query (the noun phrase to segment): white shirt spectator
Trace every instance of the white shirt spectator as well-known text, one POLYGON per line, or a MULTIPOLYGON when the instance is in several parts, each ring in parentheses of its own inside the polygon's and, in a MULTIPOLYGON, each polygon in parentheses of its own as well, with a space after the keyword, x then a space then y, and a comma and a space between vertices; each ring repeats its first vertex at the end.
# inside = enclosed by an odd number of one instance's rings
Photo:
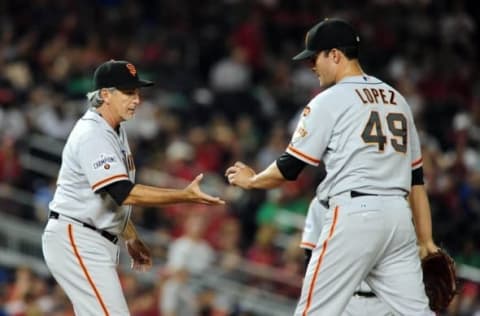
POLYGON ((167 267, 174 270, 180 269, 184 269, 193 274, 199 274, 201 273, 210 266, 214 259, 214 252, 207 242, 200 240, 194 240, 188 237, 180 237, 173 242, 170 247, 168 256, 167 267))

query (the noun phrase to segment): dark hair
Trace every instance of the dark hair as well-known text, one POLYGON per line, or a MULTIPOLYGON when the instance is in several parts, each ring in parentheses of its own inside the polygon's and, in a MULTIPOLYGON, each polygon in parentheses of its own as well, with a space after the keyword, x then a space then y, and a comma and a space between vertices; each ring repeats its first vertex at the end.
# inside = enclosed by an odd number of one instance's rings
POLYGON ((335 48, 341 51, 348 59, 357 59, 359 55, 359 47, 349 46, 347 47, 341 47, 335 48))

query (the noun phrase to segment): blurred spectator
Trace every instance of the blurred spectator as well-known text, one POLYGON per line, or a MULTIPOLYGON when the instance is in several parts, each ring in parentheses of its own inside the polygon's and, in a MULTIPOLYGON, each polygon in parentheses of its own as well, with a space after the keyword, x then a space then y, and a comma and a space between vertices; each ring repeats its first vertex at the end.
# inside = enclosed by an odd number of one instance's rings
POLYGON ((257 225, 272 225, 276 227, 279 232, 290 233, 300 230, 303 226, 310 199, 305 194, 301 181, 287 182, 277 189, 271 190, 267 193, 267 198, 265 202, 260 205, 257 215, 257 225))
POLYGON ((214 116, 207 127, 196 126, 189 131, 189 140, 193 146, 195 146, 195 160, 198 170, 204 171, 215 172, 221 174, 227 162, 234 157, 236 152, 238 152, 238 144, 233 130, 227 121, 222 116, 214 116))
POLYGON ((47 221, 49 210, 49 204, 53 197, 55 190, 56 182, 53 178, 49 181, 42 180, 38 179, 34 185, 33 201, 34 207, 34 212, 35 212, 34 216, 39 222, 43 223, 47 221))
POLYGON ((456 315, 463 316, 472 315, 472 311, 478 310, 478 305, 475 300, 478 299, 479 285, 472 282, 466 281, 461 286, 459 295, 457 295, 457 300, 456 304, 452 304, 453 308, 453 314, 456 315))
POLYGON ((160 120, 161 112, 160 106, 149 101, 142 102, 142 104, 136 109, 135 114, 136 120, 130 120, 125 123, 126 130, 130 138, 135 139, 138 141, 146 140, 144 141, 154 141, 156 136, 158 136, 161 129, 162 128, 160 120))
POLYGON ((264 47, 265 40, 263 34, 264 28, 262 24, 263 18, 260 11, 254 9, 249 14, 245 21, 234 30, 231 36, 231 40, 234 46, 241 48, 245 55, 245 60, 251 69, 258 71, 263 67, 265 50, 264 47))
MULTIPOLYGON (((230 199, 229 208, 201 210, 206 227, 204 239, 219 252, 218 263, 241 281, 249 279, 240 273, 245 258, 263 263, 266 269, 279 268, 277 274, 289 280, 295 275, 297 253, 289 247, 296 237, 293 219, 302 216, 303 193, 312 194, 320 178, 315 175, 322 168, 312 169, 304 187, 264 193, 252 192, 246 194, 226 185, 223 174, 226 164, 243 159, 254 163, 261 170, 283 153, 307 100, 319 92, 318 81, 307 64, 288 62, 300 45, 306 26, 324 16, 339 16, 349 19, 361 29, 366 72, 396 84, 411 105, 422 140, 425 181, 431 201, 435 239, 457 255, 459 263, 477 266, 480 205, 480 79, 477 71, 480 47, 477 39, 480 14, 475 1, 353 1, 313 0, 291 1, 268 0, 256 1, 110 1, 88 2, 87 6, 69 1, 42 0, 38 1, 0 1, 0 174, 1 212, 42 221, 46 215, 51 183, 56 182, 40 164, 35 171, 25 169, 26 163, 41 158, 59 162, 60 156, 45 143, 45 152, 30 151, 31 136, 38 133, 51 138, 66 139, 74 121, 85 109, 83 100, 94 66, 108 58, 133 60, 158 83, 137 111, 138 120, 127 123, 136 160, 137 176, 147 183, 180 188, 198 172, 205 173, 204 186, 230 199), (27 204, 29 193, 33 202, 31 206, 19 206, 18 199, 27 204), (15 195, 18 187, 23 195, 15 195)), ((142 208, 134 212, 133 219, 145 228, 156 232, 156 240, 168 241, 183 234, 182 226, 192 208, 182 205, 157 209, 142 208)), ((50 298, 54 305, 45 315, 59 316, 74 315, 70 305, 52 280, 42 284, 31 277, 33 293, 43 293, 48 286, 48 295, 39 294, 38 305, 43 310, 50 298)), ((478 283, 465 281, 462 292, 444 316, 480 314, 478 283)), ((190 288, 194 307, 217 312, 222 296, 209 288, 202 288, 197 292, 188 285, 192 278, 185 274, 186 283, 173 283, 172 287, 190 288)), ((157 290, 138 285, 131 295, 137 316, 149 315, 148 306, 159 303, 157 290)), ((271 291, 293 297, 294 289, 270 276, 258 281, 271 291)), ((26 293, 15 305, 33 309, 36 304, 26 293)), ((166 256, 167 245, 154 250, 160 260, 166 256)), ((237 315, 254 313, 239 307, 237 315)))
POLYGON ((0 140, 0 182, 2 183, 19 184, 21 180, 22 171, 19 154, 16 147, 15 139, 11 137, 7 136, 3 136, 0 140))
POLYGON ((282 281, 277 283, 277 292, 293 299, 296 299, 300 294, 302 281, 304 273, 304 265, 305 259, 304 250, 299 247, 301 240, 301 234, 299 231, 289 239, 281 258, 280 267, 280 274, 277 278, 282 281))
POLYGON ((277 266, 279 262, 280 257, 280 253, 278 249, 274 246, 274 241, 277 236, 277 229, 271 225, 266 224, 259 227, 255 236, 255 240, 251 247, 247 250, 246 255, 246 259, 251 263, 265 267, 270 266, 277 266))
POLYGON ((272 273, 271 268, 279 266, 281 255, 281 251, 275 246, 274 242, 277 235, 277 231, 275 227, 271 225, 263 225, 258 227, 253 244, 246 250, 246 259, 250 266, 250 270, 255 271, 255 274, 251 275, 246 283, 254 287, 269 291, 273 291, 275 287, 273 280, 275 276, 272 273))
POLYGON ((212 68, 210 76, 210 85, 215 92, 220 94, 225 93, 235 93, 247 91, 247 88, 251 85, 250 69, 247 63, 247 58, 245 49, 239 46, 233 46, 230 56, 220 61, 215 65, 212 68))
POLYGON ((279 123, 271 128, 270 133, 266 139, 264 144, 258 151, 256 157, 255 168, 260 169, 266 168, 271 162, 277 158, 284 152, 286 147, 288 143, 286 132, 284 128, 279 123))
POLYGON ((128 302, 129 310, 132 316, 155 316, 159 315, 157 308, 158 299, 158 293, 153 285, 142 285, 134 274, 130 273, 121 276, 122 287, 124 291, 127 302, 128 302))
POLYGON ((216 235, 216 237, 213 243, 216 247, 219 256, 217 260, 218 262, 218 266, 222 268, 226 273, 232 272, 241 264, 242 258, 242 252, 240 248, 241 232, 240 222, 235 218, 230 218, 222 223, 216 235))
MULTIPOLYGON (((26 119, 23 110, 16 105, 12 103, 4 103, 0 100, 0 137, 9 137, 17 141, 22 139, 28 131, 26 119)), ((0 87, 0 98, 2 93, 0 87)))
POLYGON ((234 46, 231 50, 230 56, 217 62, 212 68, 210 72, 210 85, 215 93, 214 107, 216 111, 226 116, 230 121, 234 121, 238 116, 244 113, 251 115, 259 111, 258 102, 249 91, 252 85, 251 76, 251 69, 247 63, 245 49, 239 46, 234 46))
POLYGON ((5 305, 7 300, 7 285, 6 281, 7 275, 6 271, 0 268, 0 316, 7 316, 6 311, 5 305))
POLYGON ((26 315, 31 312, 37 315, 41 312, 38 311, 39 307, 34 304, 32 294, 32 285, 34 280, 34 276, 30 268, 26 267, 19 267, 15 272, 15 279, 9 290, 6 306, 7 315, 11 315, 18 316, 25 314, 26 315))
POLYGON ((188 181, 193 179, 197 175, 197 171, 192 164, 194 156, 194 150, 192 146, 188 143, 184 141, 180 140, 175 140, 170 143, 166 149, 166 169, 171 176, 177 178, 183 179, 188 181))
POLYGON ((171 245, 168 254, 164 277, 165 277, 161 291, 160 308, 162 315, 169 316, 183 316, 196 315, 198 308, 196 300, 196 294, 190 285, 190 277, 200 277, 203 272, 213 264, 214 254, 213 250, 203 238, 203 235, 206 228, 204 219, 200 215, 192 213, 185 222, 185 230, 184 235, 175 240, 171 245))
POLYGON ((30 92, 30 96, 28 108, 29 120, 35 130, 49 136, 60 139, 66 139, 68 136, 76 120, 67 110, 67 108, 62 106, 65 101, 62 96, 45 87, 37 87, 30 92))
POLYGON ((257 130, 253 121, 252 117, 244 115, 238 118, 235 124, 235 134, 239 144, 236 157, 239 160, 243 160, 247 159, 251 157, 255 154, 257 149, 260 142, 260 136, 257 130))
POLYGON ((462 251, 457 255, 455 256, 455 260, 457 264, 462 264, 467 265, 478 268, 480 269, 480 251, 478 247, 473 239, 468 239, 464 242, 462 251))
POLYGON ((198 315, 203 316, 228 316, 232 315, 230 306, 230 302, 223 296, 220 290, 208 287, 204 287, 199 290, 197 296, 198 311, 198 315))

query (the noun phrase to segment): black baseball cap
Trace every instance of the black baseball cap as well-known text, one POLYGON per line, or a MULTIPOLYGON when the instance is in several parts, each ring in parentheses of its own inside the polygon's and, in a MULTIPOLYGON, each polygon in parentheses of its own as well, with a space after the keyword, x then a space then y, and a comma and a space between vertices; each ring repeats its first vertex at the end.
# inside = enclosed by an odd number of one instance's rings
POLYGON ((359 36, 351 25, 345 21, 340 19, 334 18, 331 19, 327 18, 312 27, 307 33, 305 39, 305 50, 293 57, 293 60, 303 60, 311 57, 323 50, 345 47, 359 47, 360 40, 359 36))
POLYGON ((131 89, 150 86, 154 85, 155 82, 139 79, 136 67, 131 63, 127 61, 114 60, 110 60, 97 67, 94 73, 93 80, 95 90, 112 87, 120 89, 131 89))

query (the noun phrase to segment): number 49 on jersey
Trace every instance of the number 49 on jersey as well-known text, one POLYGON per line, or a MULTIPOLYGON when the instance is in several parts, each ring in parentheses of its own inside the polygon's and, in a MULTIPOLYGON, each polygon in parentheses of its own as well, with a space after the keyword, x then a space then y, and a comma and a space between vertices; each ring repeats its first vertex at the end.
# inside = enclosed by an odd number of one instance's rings
POLYGON ((387 144, 389 142, 395 151, 401 153, 406 153, 407 149, 407 121, 405 117, 402 113, 394 113, 396 112, 387 113, 383 121, 381 118, 382 114, 377 111, 371 111, 369 118, 361 135, 364 142, 368 144, 376 144, 379 151, 384 151, 387 144), (390 139, 384 132, 384 127, 382 121, 386 122, 386 125, 391 134, 390 139))

